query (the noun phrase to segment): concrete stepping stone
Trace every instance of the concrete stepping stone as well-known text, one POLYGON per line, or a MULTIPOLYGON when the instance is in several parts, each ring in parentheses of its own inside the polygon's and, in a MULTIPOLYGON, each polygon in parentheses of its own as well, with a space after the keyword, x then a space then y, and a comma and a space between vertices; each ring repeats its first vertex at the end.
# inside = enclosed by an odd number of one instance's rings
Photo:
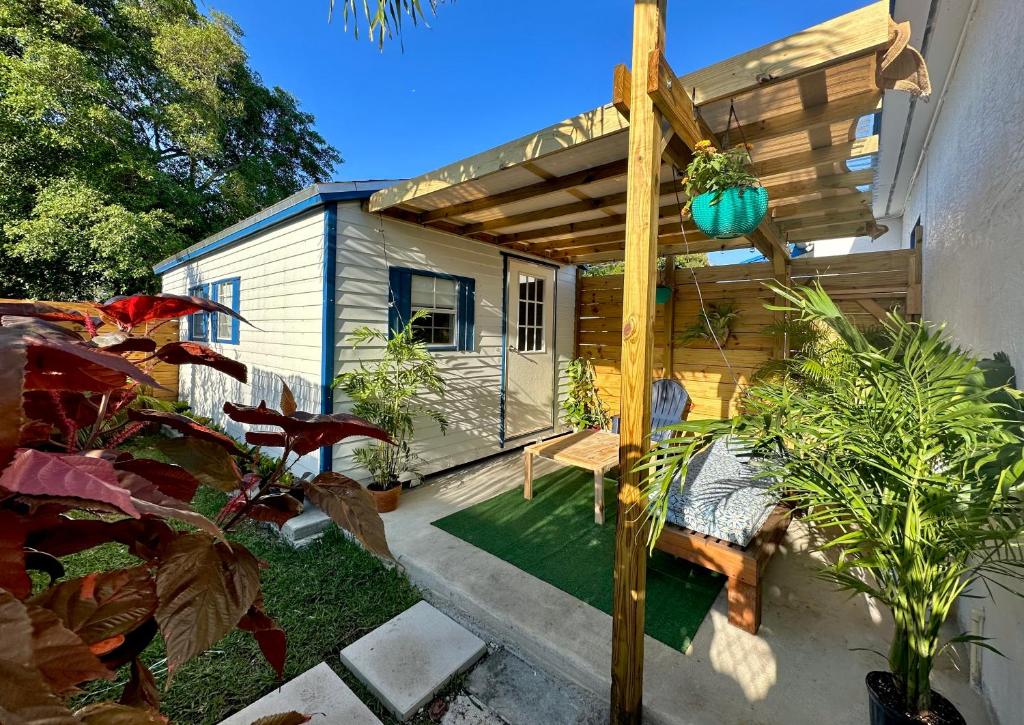
POLYGON ((423 600, 342 650, 340 656, 342 661, 381 701, 400 720, 405 721, 424 705, 456 675, 467 670, 486 653, 486 645, 482 640, 426 602, 423 600))
POLYGON ((250 725, 254 721, 265 716, 294 711, 313 716, 310 725, 383 725, 380 721, 326 663, 321 663, 223 721, 220 725, 250 725))

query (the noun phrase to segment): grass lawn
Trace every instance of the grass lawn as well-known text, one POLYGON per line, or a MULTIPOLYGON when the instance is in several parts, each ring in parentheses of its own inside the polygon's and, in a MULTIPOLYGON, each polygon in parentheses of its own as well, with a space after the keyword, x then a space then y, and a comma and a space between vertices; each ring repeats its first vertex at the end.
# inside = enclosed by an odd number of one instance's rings
MULTIPOLYGON (((421 596, 401 572, 388 568, 333 528, 319 541, 297 551, 281 542, 275 533, 255 524, 246 524, 228 537, 243 544, 270 566, 260 572, 267 611, 288 634, 288 651, 285 680, 289 680, 325 660, 385 723, 395 722, 369 692, 341 665, 338 655, 340 649, 419 601, 421 596)), ((162 712, 178 725, 216 723, 274 689, 279 684, 271 667, 265 662, 252 636, 235 631, 202 655, 178 669, 170 688, 163 693, 162 712)), ((139 563, 119 544, 110 544, 64 559, 68 577, 77 577, 94 570, 128 566, 139 563)), ((76 704, 97 699, 117 699, 128 674, 125 667, 116 683, 95 682, 76 704)), ((142 656, 162 686, 166 678, 163 642, 158 637, 142 656)), ((196 509, 212 518, 226 500, 225 494, 202 488, 193 503, 196 509)), ((144 437, 126 447, 146 456, 144 437)), ((430 722, 425 716, 413 722, 430 722)))

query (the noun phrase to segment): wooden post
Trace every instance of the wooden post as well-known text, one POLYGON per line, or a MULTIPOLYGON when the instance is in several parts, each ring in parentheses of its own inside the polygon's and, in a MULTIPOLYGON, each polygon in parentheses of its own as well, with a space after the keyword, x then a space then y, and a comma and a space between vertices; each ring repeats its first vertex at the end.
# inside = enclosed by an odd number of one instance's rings
MULTIPOLYGON (((623 333, 621 355, 620 432, 620 468, 615 545, 610 720, 613 725, 640 725, 642 717, 642 699, 647 528, 642 509, 641 475, 633 469, 644 452, 650 427, 654 334, 653 330, 662 134, 661 121, 643 83, 633 83, 631 88, 623 304, 623 333)), ((632 57, 633 70, 646 68, 652 50, 664 47, 666 0, 635 0, 632 57)))
MULTIPOLYGON (((777 249, 772 249, 771 261, 773 268, 773 275, 775 282, 788 287, 790 283, 790 259, 777 249)), ((786 359, 789 355, 789 347, 788 334, 780 331, 776 336, 773 345, 773 357, 777 359, 786 359)), ((786 312, 773 312, 774 323, 779 324, 784 324, 788 318, 786 312)), ((773 299, 773 304, 782 306, 786 301, 777 294, 773 299)))

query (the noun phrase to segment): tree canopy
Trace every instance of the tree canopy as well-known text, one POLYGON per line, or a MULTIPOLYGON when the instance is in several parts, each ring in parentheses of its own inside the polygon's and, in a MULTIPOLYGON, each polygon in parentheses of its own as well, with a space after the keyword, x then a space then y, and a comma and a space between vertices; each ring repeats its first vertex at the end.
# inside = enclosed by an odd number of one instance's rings
POLYGON ((267 87, 250 66, 240 41, 242 30, 225 14, 200 14, 193 0, 5 0, 0 6, 0 296, 60 299, 94 299, 131 291, 152 290, 156 283, 149 267, 158 260, 316 181, 327 180, 341 156, 314 129, 314 117, 300 109, 296 99, 280 87, 267 87))

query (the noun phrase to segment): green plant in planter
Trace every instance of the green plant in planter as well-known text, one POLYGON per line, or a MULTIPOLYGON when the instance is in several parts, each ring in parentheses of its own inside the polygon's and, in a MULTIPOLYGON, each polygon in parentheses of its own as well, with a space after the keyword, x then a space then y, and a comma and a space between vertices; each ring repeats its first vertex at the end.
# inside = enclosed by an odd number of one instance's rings
POLYGON ((361 362, 358 369, 340 374, 333 383, 353 400, 353 413, 373 422, 391 435, 395 445, 373 444, 354 450, 355 459, 370 471, 377 490, 387 490, 400 485, 399 476, 407 472, 416 472, 418 459, 411 447, 417 419, 423 417, 433 420, 445 434, 448 424, 446 416, 423 399, 424 395, 444 396, 446 386, 435 360, 424 343, 415 340, 413 323, 429 313, 421 311, 414 314, 402 330, 394 330, 391 335, 367 326, 358 329, 349 337, 355 348, 372 342, 383 346, 380 357, 368 365, 361 362))
POLYGON ((563 412, 563 421, 577 431, 593 428, 606 429, 609 423, 609 417, 606 406, 600 399, 596 386, 594 369, 588 358, 577 358, 570 362, 566 369, 568 384, 567 394, 561 405, 563 412))
POLYGON ((825 375, 799 352, 790 368, 762 378, 746 392, 741 413, 731 420, 686 422, 668 427, 680 435, 661 442, 642 463, 653 500, 652 541, 656 540, 665 519, 668 491, 694 455, 720 436, 728 435, 760 457, 779 494, 807 512, 804 521, 813 529, 828 560, 820 574, 841 588, 870 595, 889 610, 896 626, 887 658, 890 674, 881 673, 895 693, 895 711, 914 718, 936 705, 953 707, 930 690, 929 678, 936 656, 956 642, 991 648, 988 642, 966 633, 943 642, 941 631, 958 596, 977 586, 993 584, 1020 593, 1024 562, 1019 542, 1024 533, 1024 440, 1018 415, 1021 393, 1003 385, 986 383, 984 366, 949 340, 941 328, 907 321, 894 313, 870 336, 850 322, 821 288, 772 289, 791 304, 785 309, 794 319, 826 329, 830 354, 825 375))
POLYGON ((720 151, 709 141, 703 140, 696 144, 693 158, 687 167, 684 183, 688 198, 685 209, 692 214, 695 223, 706 235, 717 238, 732 238, 750 233, 757 228, 767 211, 768 194, 751 170, 750 145, 742 144, 720 151))
POLYGON ((679 335, 679 342, 683 344, 698 340, 716 341, 724 345, 732 333, 732 329, 739 315, 735 302, 725 301, 724 302, 707 304, 706 310, 699 313, 697 322, 682 331, 679 335))

